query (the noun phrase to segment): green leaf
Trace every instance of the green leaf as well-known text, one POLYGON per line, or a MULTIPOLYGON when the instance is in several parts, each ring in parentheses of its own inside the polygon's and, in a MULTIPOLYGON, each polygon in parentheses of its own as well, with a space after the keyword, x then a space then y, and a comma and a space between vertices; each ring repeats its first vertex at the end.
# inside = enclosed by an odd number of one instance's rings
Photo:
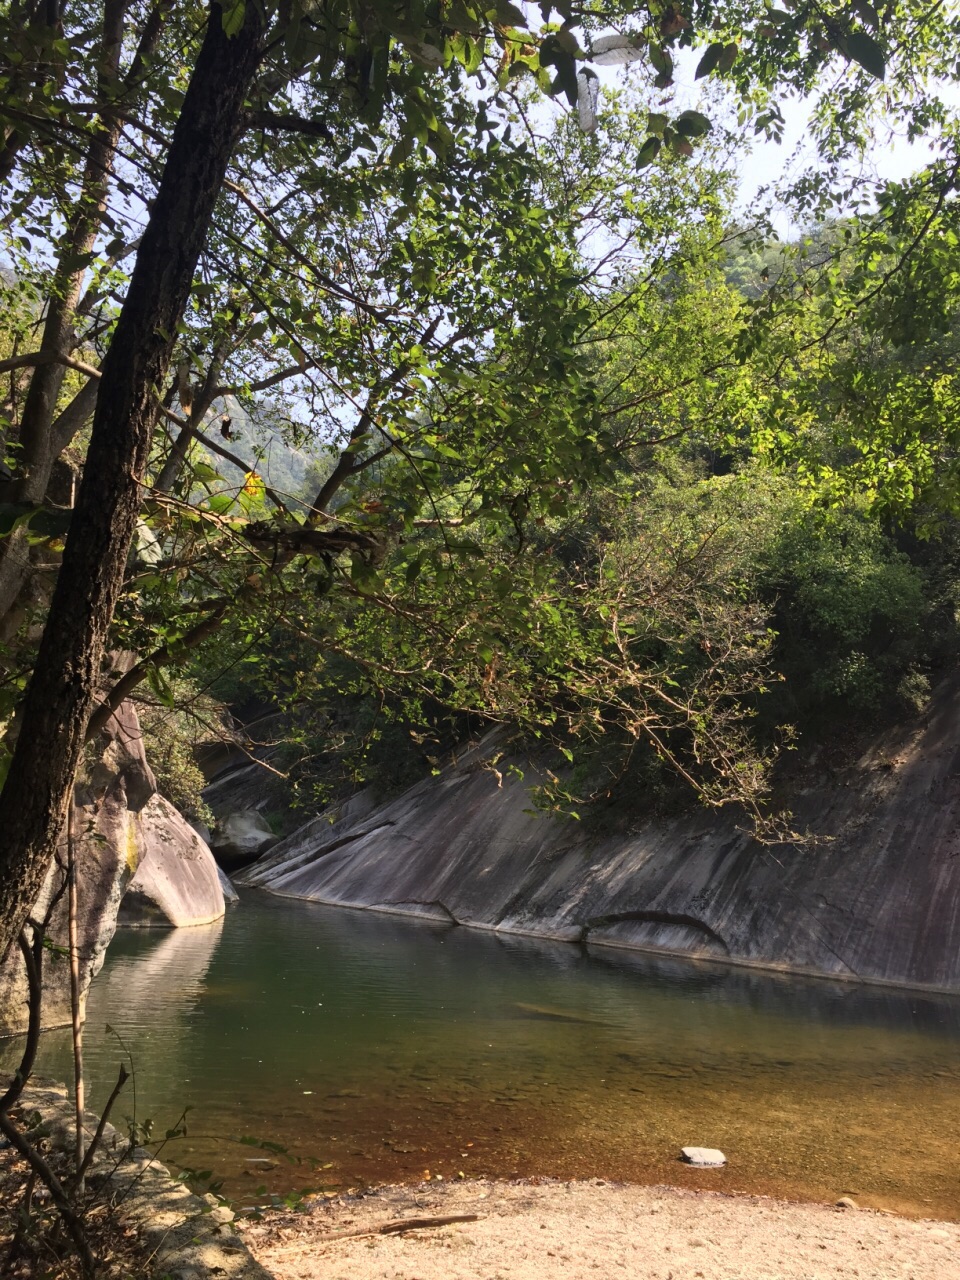
POLYGON ((717 70, 723 73, 728 72, 733 66, 737 59, 739 52, 739 47, 736 42, 730 42, 725 47, 717 65, 717 70))
POLYGON ((877 31, 880 26, 880 19, 877 10, 866 0, 854 0, 854 8, 860 16, 863 21, 877 31))
POLYGON ((215 468, 204 462, 200 461, 193 464, 192 469, 195 479, 202 482, 213 483, 223 482, 223 477, 217 472, 215 468))
POLYGON ((649 47, 650 57, 652 63, 655 69, 663 76, 667 76, 672 77, 674 67, 672 58, 669 52, 661 46, 651 43, 649 47))
POLYGON ((695 79, 700 79, 710 74, 718 65, 724 50, 724 45, 720 42, 715 42, 709 46, 697 65, 695 73, 695 79))
POLYGON ((574 59, 568 52, 557 45, 552 54, 552 63, 556 68, 556 76, 551 87, 551 93, 555 95, 562 90, 571 106, 576 106, 579 92, 576 63, 574 59))
POLYGON ((662 145, 660 138, 652 136, 646 139, 638 154, 636 165, 637 169, 644 168, 653 162, 660 152, 662 145))
POLYGON ((72 512, 64 508, 51 508, 32 504, 0 503, 0 538, 8 536, 18 527, 27 525, 31 534, 36 535, 36 540, 43 541, 49 538, 61 537, 68 531, 72 512))
POLYGON ((502 25, 526 29, 528 25, 527 20, 523 12, 508 0, 496 0, 496 16, 502 25))
POLYGON ((415 143, 413 136, 408 135, 403 137, 395 144, 390 153, 388 164, 391 168, 398 166, 407 160, 411 156, 415 143))
POLYGON ((246 0, 233 0, 222 9, 222 24, 225 34, 229 37, 234 37, 239 33, 243 26, 245 15, 246 0))
POLYGON ((660 135, 669 123, 669 119, 667 115, 653 112, 648 113, 647 126, 648 134, 660 135))
POLYGON ((842 43, 841 51, 858 64, 872 76, 882 81, 885 77, 886 66, 884 54, 879 44, 863 30, 858 30, 846 36, 842 43))
POLYGON ((708 133, 712 127, 711 122, 708 117, 695 110, 686 110, 674 121, 674 127, 680 135, 687 138, 694 137, 700 137, 708 133))

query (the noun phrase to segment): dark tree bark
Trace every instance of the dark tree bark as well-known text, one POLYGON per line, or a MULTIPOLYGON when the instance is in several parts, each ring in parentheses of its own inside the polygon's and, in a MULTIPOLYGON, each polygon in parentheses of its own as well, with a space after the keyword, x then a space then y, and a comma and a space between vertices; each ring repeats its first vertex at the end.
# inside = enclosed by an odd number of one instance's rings
POLYGON ((207 29, 174 133, 162 179, 141 244, 126 299, 103 368, 89 451, 70 533, 34 672, 24 703, 16 746, 0 801, 0 959, 14 943, 39 890, 62 829, 96 691, 108 635, 137 518, 155 414, 156 389, 162 385, 213 209, 244 121, 244 102, 262 56, 263 20, 257 5, 248 3, 243 29, 231 39, 224 36, 221 7, 212 3, 207 29))

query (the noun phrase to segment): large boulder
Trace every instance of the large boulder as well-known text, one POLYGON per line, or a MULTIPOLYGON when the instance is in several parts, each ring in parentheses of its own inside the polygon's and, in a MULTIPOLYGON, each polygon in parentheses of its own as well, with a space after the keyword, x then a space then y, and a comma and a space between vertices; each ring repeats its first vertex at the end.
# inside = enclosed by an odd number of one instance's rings
MULTIPOLYGON (((217 919, 224 912, 224 898, 212 854, 176 810, 158 795, 155 778, 146 759, 139 722, 133 705, 126 701, 109 719, 74 793, 74 851, 78 872, 78 935, 83 1003, 91 980, 102 966, 106 949, 117 927, 122 901, 132 885, 133 895, 123 912, 127 923, 177 925, 198 924, 217 919)), ((44 993, 41 1024, 46 1028, 70 1023, 71 1015, 66 894, 63 890, 68 847, 64 836, 30 917, 47 921, 45 935, 51 945, 44 952, 44 993)), ((27 984, 22 957, 15 948, 0 969, 0 1037, 25 1030, 28 1018, 27 984)))
POLYGON ((478 927, 604 946, 628 947, 807 973, 960 992, 960 675, 938 688, 927 715, 879 737, 855 765, 807 781, 793 802, 796 826, 826 837, 820 843, 766 847, 753 840, 737 816, 701 809, 674 820, 647 821, 621 834, 591 833, 587 824, 536 815, 527 782, 486 760, 496 746, 479 746, 438 778, 427 780, 370 813, 329 822, 314 820, 237 876, 238 883, 324 903, 430 917, 478 927))
MULTIPOLYGON (((97 754, 75 789, 74 851, 78 872, 78 936, 83 1000, 90 982, 102 965, 106 948, 114 933, 120 900, 136 870, 140 854, 138 814, 156 792, 156 782, 145 757, 140 726, 133 706, 125 702, 109 719, 99 740, 97 754)), ((69 964, 62 951, 68 944, 67 896, 63 891, 68 846, 64 835, 31 917, 41 921, 50 915, 45 934, 52 945, 44 953, 43 1026, 60 1026, 71 1021, 69 964)), ((0 1036, 24 1030, 28 1015, 26 978, 20 953, 14 949, 0 968, 0 1036)))
POLYGON ((230 813, 220 819, 212 838, 211 846, 217 862, 229 872, 249 864, 261 854, 277 843, 277 837, 259 812, 251 808, 230 813))
POLYGON ((138 866, 120 902, 117 921, 119 925, 139 927, 180 927, 206 924, 224 915, 225 897, 214 858, 206 844, 172 804, 158 794, 150 799, 140 812, 138 819, 138 866))

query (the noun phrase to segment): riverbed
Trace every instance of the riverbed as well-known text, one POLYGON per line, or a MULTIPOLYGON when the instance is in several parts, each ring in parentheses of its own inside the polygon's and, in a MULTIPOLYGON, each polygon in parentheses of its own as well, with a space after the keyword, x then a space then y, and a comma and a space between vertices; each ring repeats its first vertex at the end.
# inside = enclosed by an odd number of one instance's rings
MULTIPOLYGON (((599 948, 593 950, 246 893, 223 922, 195 929, 119 932, 89 996, 85 1044, 89 1105, 100 1108, 123 1060, 135 1073, 113 1115, 121 1129, 127 1116, 157 1139, 184 1128, 164 1144, 163 1162, 210 1173, 241 1204, 310 1188, 355 1188, 389 1182, 486 1177, 594 1178, 830 1201, 852 1195, 860 1204, 915 1216, 960 1220, 960 998, 796 978, 599 948), (720 1147, 729 1161, 721 1170, 694 1170, 677 1161, 683 1145, 720 1147)), ((68 1033, 55 1031, 44 1035, 38 1072, 67 1079, 71 1063, 68 1033)))

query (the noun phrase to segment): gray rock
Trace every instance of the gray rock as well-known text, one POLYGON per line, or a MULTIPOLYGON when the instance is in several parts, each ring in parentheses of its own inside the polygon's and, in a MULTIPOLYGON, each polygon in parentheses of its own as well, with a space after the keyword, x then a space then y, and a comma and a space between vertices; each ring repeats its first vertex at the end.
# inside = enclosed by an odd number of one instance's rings
MULTIPOLYGON (((118 924, 176 926, 205 924, 224 915, 224 896, 215 862, 208 848, 174 807, 157 794, 155 778, 146 760, 139 723, 132 703, 124 703, 107 723, 100 740, 100 750, 75 789, 74 849, 78 867, 78 914, 82 1001, 94 975, 102 966, 106 949, 118 924)), ((0 1036, 23 1032, 28 1015, 27 990, 22 958, 15 949, 0 968, 0 1036)), ((67 1025, 71 1019, 69 963, 55 948, 44 953, 43 1027, 67 1025)), ((31 915, 41 920, 62 885, 67 845, 64 838, 31 915)), ((65 893, 55 907, 46 934, 57 949, 67 947, 67 901, 65 893)))
POLYGON ((212 835, 209 827, 204 823, 194 819, 190 819, 189 824, 199 837, 209 847, 211 843, 212 835))
POLYGON ((211 846, 218 863, 227 870, 248 864, 277 843, 277 837, 259 812, 247 809, 229 814, 218 820, 217 828, 214 833, 211 846))
POLYGON ((522 781, 500 763, 498 779, 485 762, 502 743, 480 744, 449 769, 363 816, 316 820, 282 841, 236 878, 238 882, 309 900, 411 915, 427 915, 487 929, 830 976, 960 992, 960 674, 935 691, 927 718, 878 737, 860 762, 794 797, 795 826, 832 837, 819 844, 770 850, 751 840, 739 816, 698 808, 677 819, 645 822, 622 834, 596 836, 579 823, 531 813, 531 769, 522 781))
POLYGON ((138 865, 119 906, 118 924, 130 927, 178 927, 208 924, 224 914, 224 895, 215 861, 208 847, 171 803, 159 795, 154 795, 141 811, 137 823, 138 865))
MULTIPOLYGON (((125 702, 109 719, 100 738, 100 752, 75 789, 75 854, 78 870, 78 924, 82 1001, 93 976, 100 970, 108 943, 114 934, 119 903, 139 862, 139 814, 156 792, 156 782, 145 757, 139 723, 133 705, 125 702)), ((0 1035, 16 1034, 26 1028, 28 1011, 26 982, 21 955, 15 948, 0 969, 0 1035)), ((44 962, 43 1027, 55 1027, 71 1022, 69 963, 57 950, 46 950, 44 962)), ((66 860, 66 840, 64 836, 31 916, 43 920, 49 904, 62 885, 66 860)), ((64 893, 54 910, 46 934, 56 948, 67 947, 67 897, 64 893)))
POLYGON ((683 1147, 681 1151, 681 1157, 683 1161, 696 1167, 723 1167, 726 1163, 726 1156, 717 1149, 698 1147, 683 1147))
POLYGON ((217 872, 223 894, 224 900, 227 905, 236 905, 239 901, 239 896, 232 882, 222 868, 217 865, 217 872))
MULTIPOLYGON (((193 1195, 158 1162, 155 1154, 139 1147, 125 1153, 127 1143, 110 1123, 105 1124, 103 1144, 92 1162, 91 1179, 110 1179, 120 1221, 136 1231, 151 1261, 150 1274, 183 1280, 208 1280, 215 1276, 224 1280, 274 1280, 270 1273, 257 1263, 231 1222, 232 1214, 221 1205, 211 1209, 209 1200, 193 1195)), ((71 1149, 74 1118, 73 1107, 61 1085, 50 1088, 31 1087, 24 1095, 24 1106, 39 1111, 51 1133, 51 1142, 63 1149, 71 1149)), ((93 1132, 99 1118, 88 1112, 84 1117, 88 1134, 93 1132)))

